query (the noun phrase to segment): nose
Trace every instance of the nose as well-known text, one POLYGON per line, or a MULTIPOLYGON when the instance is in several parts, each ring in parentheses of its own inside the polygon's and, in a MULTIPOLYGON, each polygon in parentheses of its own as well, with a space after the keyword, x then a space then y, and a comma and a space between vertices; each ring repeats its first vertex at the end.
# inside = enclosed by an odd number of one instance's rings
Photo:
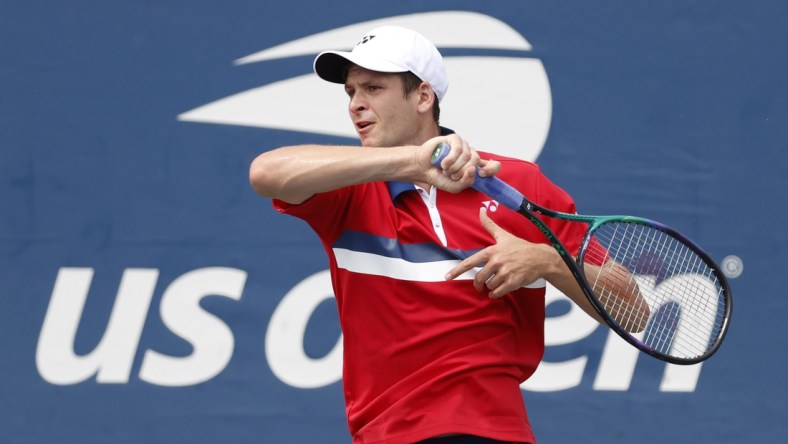
POLYGON ((356 93, 350 99, 349 105, 349 109, 351 113, 357 113, 363 111, 367 108, 366 103, 367 102, 363 99, 363 95, 356 93))

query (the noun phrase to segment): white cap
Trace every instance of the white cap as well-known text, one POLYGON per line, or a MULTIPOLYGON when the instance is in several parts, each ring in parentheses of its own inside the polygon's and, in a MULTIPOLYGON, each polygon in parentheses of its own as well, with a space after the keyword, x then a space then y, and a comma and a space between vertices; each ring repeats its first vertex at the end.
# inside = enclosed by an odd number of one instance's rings
POLYGON ((410 71, 422 80, 428 83, 436 93, 438 100, 442 100, 448 88, 448 81, 445 66, 441 55, 433 43, 420 34, 410 29, 393 26, 382 26, 369 31, 351 52, 337 51, 324 51, 315 58, 313 68, 316 74, 323 79, 335 83, 344 84, 347 65, 351 63, 373 71, 393 73, 410 71))

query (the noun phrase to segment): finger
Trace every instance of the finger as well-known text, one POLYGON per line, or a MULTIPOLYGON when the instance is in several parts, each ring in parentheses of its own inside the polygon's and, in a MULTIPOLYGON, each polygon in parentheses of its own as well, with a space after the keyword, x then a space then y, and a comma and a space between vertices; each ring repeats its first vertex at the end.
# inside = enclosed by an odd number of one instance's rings
POLYGON ((483 227, 492 235, 494 239, 498 240, 498 239, 501 234, 506 232, 501 228, 488 216, 486 207, 480 207, 480 221, 483 227))
POLYGON ((472 153, 467 150, 463 150, 459 156, 448 168, 444 170, 444 174, 450 177, 454 180, 458 180, 465 174, 465 170, 472 160, 472 153))
POLYGON ((462 146, 463 142, 461 138, 455 134, 450 134, 452 135, 446 136, 444 143, 448 144, 452 148, 443 160, 441 161, 440 166, 444 173, 455 163, 460 156, 462 152, 462 146))
POLYGON ((491 294, 495 293, 495 290, 499 288, 505 281, 504 272, 500 272, 492 276, 484 282, 487 289, 491 290, 491 294))
POLYGON ((501 168, 501 163, 495 160, 480 160, 478 173, 480 177, 488 177, 493 176, 499 172, 501 168))
POLYGON ((501 291, 500 288, 502 287, 500 287, 494 291, 490 291, 487 296, 491 299, 497 299, 502 297, 509 293, 507 292, 509 291, 501 291))
POLYGON ((468 144, 466 140, 462 140, 462 144, 458 150, 461 154, 449 169, 453 180, 459 180, 469 166, 476 167, 479 163, 480 159, 477 151, 468 144))
POLYGON ((445 280, 452 280, 487 261, 487 255, 484 249, 463 260, 456 266, 449 271, 445 276, 445 280))
POLYGON ((472 186, 475 180, 475 167, 469 165, 464 171, 461 178, 457 179, 465 186, 468 187, 472 186))
POLYGON ((474 286, 477 291, 482 291, 486 285, 488 281, 492 279, 496 274, 496 269, 488 262, 476 275, 474 278, 474 286))
POLYGON ((502 282, 491 291, 489 295, 492 298, 498 298, 503 296, 515 290, 520 287, 518 285, 508 280, 502 282))

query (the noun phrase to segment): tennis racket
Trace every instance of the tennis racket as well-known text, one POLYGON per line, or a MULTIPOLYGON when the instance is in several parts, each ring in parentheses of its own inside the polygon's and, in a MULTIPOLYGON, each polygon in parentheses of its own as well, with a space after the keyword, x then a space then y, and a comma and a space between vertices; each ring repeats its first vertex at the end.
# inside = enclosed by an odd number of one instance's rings
MULTIPOLYGON (((653 357, 675 364, 693 364, 706 360, 717 351, 728 329, 732 308, 732 292, 726 279, 716 264, 700 247, 678 232, 658 222, 634 216, 591 216, 558 212, 536 205, 514 188, 496 177, 480 177, 477 173, 473 187, 506 207, 523 215, 542 232, 564 261, 593 307, 609 327, 630 344, 653 357), (554 233, 536 214, 573 222, 585 223, 588 227, 576 258, 572 257, 554 233)), ((442 143, 433 152, 431 163, 437 167, 450 151, 450 145, 442 143)))

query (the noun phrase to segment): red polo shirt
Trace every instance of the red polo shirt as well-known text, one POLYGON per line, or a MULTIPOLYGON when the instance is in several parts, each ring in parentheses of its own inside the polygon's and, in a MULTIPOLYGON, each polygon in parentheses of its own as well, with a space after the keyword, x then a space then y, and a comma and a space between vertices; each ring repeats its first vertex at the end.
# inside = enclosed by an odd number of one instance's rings
MULTIPOLYGON (((434 190, 431 198, 423 198, 412 184, 376 182, 358 185, 316 195, 299 206, 274 200, 276 210, 306 220, 318 235, 327 253, 344 339, 344 389, 348 422, 354 443, 410 443, 446 433, 472 434, 505 441, 534 442, 519 386, 534 372, 544 352, 543 330, 545 317, 544 284, 536 283, 494 300, 474 290, 470 275, 447 282, 442 277, 463 258, 494 243, 479 221, 479 208, 487 205, 489 215, 501 228, 532 242, 546 242, 542 234, 522 216, 491 201, 489 197, 471 189, 455 194, 434 190)), ((544 177, 535 164, 481 152, 482 158, 501 160, 502 168, 498 175, 538 204, 559 211, 575 213, 574 203, 567 194, 544 177)), ((571 251, 576 252, 584 230, 561 221, 548 220, 549 225, 571 251)))

